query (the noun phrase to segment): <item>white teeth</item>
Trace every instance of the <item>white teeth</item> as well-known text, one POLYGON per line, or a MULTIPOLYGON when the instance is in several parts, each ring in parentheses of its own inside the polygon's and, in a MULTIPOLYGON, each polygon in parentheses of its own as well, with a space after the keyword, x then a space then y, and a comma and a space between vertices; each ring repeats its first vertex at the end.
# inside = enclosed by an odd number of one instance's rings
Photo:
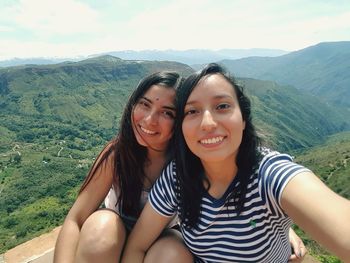
POLYGON ((205 144, 212 144, 220 142, 225 138, 221 136, 217 137, 208 139, 201 140, 200 143, 205 144))
POLYGON ((140 129, 144 132, 148 134, 153 135, 157 133, 152 131, 151 131, 144 128, 140 126, 140 129))

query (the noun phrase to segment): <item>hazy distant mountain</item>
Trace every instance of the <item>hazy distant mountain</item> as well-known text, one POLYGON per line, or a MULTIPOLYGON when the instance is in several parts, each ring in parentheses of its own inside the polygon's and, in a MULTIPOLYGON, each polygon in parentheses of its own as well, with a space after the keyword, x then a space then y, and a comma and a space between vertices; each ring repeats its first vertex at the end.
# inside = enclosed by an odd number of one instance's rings
POLYGON ((69 58, 43 58, 37 57, 39 58, 17 58, 1 61, 0 62, 0 67, 7 67, 23 65, 40 65, 55 64, 60 63, 66 61, 77 61, 82 59, 83 58, 77 59, 79 58, 72 59, 74 58, 67 59, 69 58))
POLYGON ((244 58, 236 60, 225 60, 221 61, 227 68, 237 76, 277 81, 279 83, 293 85, 299 89, 306 90, 319 97, 335 105, 350 108, 350 41, 332 42, 323 43, 281 56, 268 58, 256 57, 244 58))
POLYGON ((129 60, 164 60, 181 62, 189 65, 210 63, 225 59, 237 59, 245 57, 257 56, 268 57, 273 57, 283 55, 289 52, 286 51, 275 49, 223 49, 215 51, 214 50, 196 49, 186 50, 182 51, 176 50, 167 50, 163 51, 155 50, 131 51, 131 50, 126 51, 122 51, 108 52, 108 54, 124 59, 129 60))
POLYGON ((130 50, 122 51, 114 51, 91 55, 86 57, 68 58, 16 58, 4 61, 0 61, 0 67, 18 66, 19 65, 35 64, 39 65, 44 64, 54 64, 69 61, 75 62, 92 57, 98 57, 102 55, 111 55, 126 60, 132 60, 169 61, 174 61, 190 65, 207 63, 225 59, 237 59, 245 57, 256 56, 272 57, 287 54, 287 51, 276 49, 262 49, 257 48, 253 49, 223 49, 216 51, 195 49, 182 51, 174 50, 167 50, 163 51, 159 50, 150 50, 134 51, 130 50))

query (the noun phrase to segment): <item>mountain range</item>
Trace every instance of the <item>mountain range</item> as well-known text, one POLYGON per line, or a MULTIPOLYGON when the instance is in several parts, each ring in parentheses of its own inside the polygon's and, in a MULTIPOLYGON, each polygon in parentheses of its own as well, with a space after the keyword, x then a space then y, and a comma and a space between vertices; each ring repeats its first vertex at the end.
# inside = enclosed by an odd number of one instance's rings
POLYGON ((225 59, 237 59, 245 57, 256 56, 273 57, 282 55, 288 53, 287 51, 276 49, 268 49, 256 48, 254 49, 232 49, 210 50, 205 49, 179 50, 146 50, 136 51, 130 50, 105 52, 103 53, 91 55, 85 57, 65 58, 16 58, 0 61, 0 67, 4 67, 33 64, 55 64, 67 61, 75 62, 94 57, 97 57, 105 55, 111 55, 126 60, 139 60, 162 61, 174 61, 191 65, 208 63, 225 59))
POLYGON ((334 105, 343 107, 343 111, 350 115, 350 45, 350 41, 344 41, 342 42, 336 42, 322 43, 280 56, 276 57, 256 57, 244 58, 236 60, 222 60, 221 63, 237 76, 276 81, 281 84, 291 85, 301 90, 307 91, 325 101, 334 105))
POLYGON ((237 59, 254 56, 273 57, 283 55, 288 53, 287 51, 276 49, 262 49, 257 48, 253 49, 231 49, 209 50, 201 49, 182 50, 184 51, 176 50, 166 50, 162 51, 156 50, 130 51, 120 51, 108 52, 107 54, 121 58, 127 60, 153 60, 160 61, 165 60, 170 61, 174 61, 191 65, 208 63, 225 59, 237 59))
MULTIPOLYGON (((7 130, 11 133, 11 128, 6 126, 7 122, 12 128, 14 119, 26 121, 33 118, 43 119, 74 123, 88 122, 97 124, 103 129, 117 128, 117 124, 121 111, 128 96, 133 88, 142 77, 152 72, 160 70, 175 70, 185 76, 194 71, 191 67, 177 62, 127 61, 108 55, 76 62, 67 62, 51 65, 30 65, 4 68, 0 70, 0 100, 1 114, 4 120, 1 125, 3 130, 7 130)), ((250 79, 238 79, 246 88, 252 98, 256 121, 267 142, 282 149, 290 149, 309 146, 318 142, 325 136, 346 129, 349 124, 348 120, 344 120, 335 108, 322 102, 316 97, 303 93, 291 86, 280 85, 275 82, 250 79)), ((17 138, 23 138, 23 131, 21 136, 17 133, 17 138)))

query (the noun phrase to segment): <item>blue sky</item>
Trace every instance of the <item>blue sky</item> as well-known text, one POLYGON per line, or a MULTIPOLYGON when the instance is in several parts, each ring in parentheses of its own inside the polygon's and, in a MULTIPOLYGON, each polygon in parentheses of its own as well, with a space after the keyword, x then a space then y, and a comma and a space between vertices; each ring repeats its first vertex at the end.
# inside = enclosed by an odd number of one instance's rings
POLYGON ((273 48, 291 51, 301 49, 321 42, 350 40, 350 1, 346 0, 200 0, 143 0, 0 0, 0 60, 16 57, 24 58, 33 57, 74 57, 119 50, 170 49, 184 50, 191 49, 253 48, 273 48))

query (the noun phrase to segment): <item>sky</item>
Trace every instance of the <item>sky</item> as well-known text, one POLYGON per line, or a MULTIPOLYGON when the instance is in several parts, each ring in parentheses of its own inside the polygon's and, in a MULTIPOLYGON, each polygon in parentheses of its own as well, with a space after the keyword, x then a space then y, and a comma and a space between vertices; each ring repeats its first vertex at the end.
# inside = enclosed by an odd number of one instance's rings
POLYGON ((69 58, 122 50, 165 50, 210 49, 215 50, 227 48, 234 49, 267 48, 294 51, 322 42, 350 41, 350 0, 183 0, 0 0, 0 59, 44 57, 51 58, 69 58))

